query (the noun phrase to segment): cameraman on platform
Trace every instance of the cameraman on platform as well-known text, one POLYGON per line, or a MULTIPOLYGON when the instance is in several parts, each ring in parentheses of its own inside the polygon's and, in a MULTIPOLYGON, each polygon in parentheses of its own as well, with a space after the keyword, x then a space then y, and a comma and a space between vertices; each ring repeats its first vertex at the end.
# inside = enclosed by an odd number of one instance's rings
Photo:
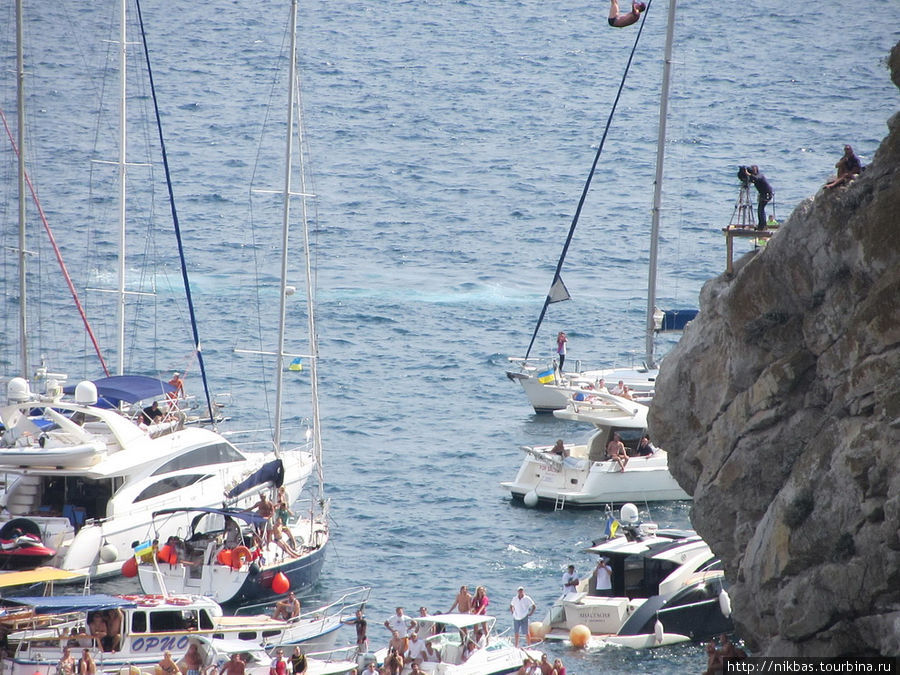
POLYGON ((750 182, 754 184, 758 192, 758 204, 757 213, 758 219, 757 230, 764 230, 766 227, 766 217, 765 206, 772 200, 774 193, 771 186, 763 174, 760 173, 757 165, 753 165, 748 167, 741 167, 738 175, 743 180, 742 172, 746 174, 746 179, 750 182))

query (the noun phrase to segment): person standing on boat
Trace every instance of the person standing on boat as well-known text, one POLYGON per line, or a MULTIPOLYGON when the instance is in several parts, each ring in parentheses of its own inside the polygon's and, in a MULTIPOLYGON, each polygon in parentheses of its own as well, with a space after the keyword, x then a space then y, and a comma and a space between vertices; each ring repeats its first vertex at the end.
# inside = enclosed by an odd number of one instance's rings
POLYGON ((81 658, 78 663, 78 670, 80 675, 96 675, 97 671, 96 664, 91 654, 90 649, 85 648, 81 658))
POLYGON ((276 656, 273 660, 270 666, 269 675, 287 675, 287 662, 284 656, 284 652, 282 648, 278 648, 276 651, 276 656))
POLYGON ((292 675, 305 675, 308 668, 307 658, 299 646, 295 646, 290 660, 292 669, 292 675))
POLYGON ((174 372, 172 377, 168 383, 176 389, 170 394, 174 398, 184 398, 184 383, 181 377, 179 372, 174 372))
POLYGON ((245 673, 246 667, 239 653, 232 653, 229 660, 223 665, 219 671, 219 675, 244 675, 245 673))
POLYGON ((570 564, 565 572, 563 573, 562 578, 563 592, 566 594, 576 592, 579 580, 574 564, 570 564))
POLYGON ((758 192, 758 204, 757 213, 758 219, 757 230, 764 230, 766 226, 766 214, 765 207, 772 199, 774 195, 773 189, 765 177, 759 170, 758 165, 751 165, 747 171, 749 181, 754 184, 758 192))
POLYGON ((455 608, 461 613, 469 613, 471 609, 472 597, 466 585, 460 587, 459 592, 456 597, 453 604, 447 613, 453 613, 455 608))
POLYGON ((560 331, 557 336, 557 352, 559 359, 559 370, 562 374, 566 353, 567 336, 564 331, 560 331))
MULTIPOLYGON (((191 643, 183 659, 186 670, 185 675, 199 675, 203 667, 202 658, 196 643, 191 643)), ((287 675, 283 672, 277 675, 287 675)))
POLYGON ((608 22, 611 27, 625 27, 636 23, 639 19, 641 14, 646 8, 645 2, 633 2, 631 11, 626 13, 619 13, 619 9, 618 0, 611 0, 608 22))
POLYGON ((259 516, 265 518, 265 521, 257 526, 261 538, 267 543, 271 540, 271 520, 275 513, 275 506, 268 498, 266 491, 264 490, 259 492, 259 501, 251 507, 251 510, 256 510, 259 516))
POLYGON ((612 570, 609 566, 606 557, 600 557, 595 570, 596 579, 595 584, 596 596, 612 596, 612 570))
POLYGON ((367 625, 367 621, 364 617, 362 609, 357 609, 355 615, 355 621, 358 653, 364 654, 368 652, 367 625))
POLYGON ((63 648, 62 655, 57 665, 56 671, 57 675, 75 675, 75 661, 70 652, 70 648, 67 646, 63 648))
POLYGON ((174 675, 179 672, 178 666, 172 658, 171 650, 166 650, 162 659, 158 663, 157 665, 164 675, 174 675))
POLYGON ((510 602, 509 609, 513 616, 515 642, 515 646, 518 647, 520 634, 524 635, 527 643, 529 642, 528 621, 536 609, 536 605, 531 597, 525 594, 525 588, 521 586, 517 588, 517 593, 510 602))

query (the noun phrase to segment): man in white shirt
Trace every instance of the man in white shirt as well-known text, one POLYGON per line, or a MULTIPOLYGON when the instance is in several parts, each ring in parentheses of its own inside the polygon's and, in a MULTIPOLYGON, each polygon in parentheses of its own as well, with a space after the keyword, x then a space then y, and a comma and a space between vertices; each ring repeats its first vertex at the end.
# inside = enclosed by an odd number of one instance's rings
POLYGON ((436 663, 441 662, 441 656, 438 650, 435 649, 431 643, 426 641, 425 646, 424 661, 429 662, 434 662, 436 663))
POLYGON ((391 631, 397 631, 401 637, 407 636, 416 623, 413 619, 403 613, 403 607, 397 607, 394 614, 387 619, 383 624, 391 631))
POLYGON ((528 641, 528 619, 534 613, 536 606, 531 597, 525 594, 524 587, 520 586, 517 590, 517 594, 510 602, 510 611, 513 615, 515 640, 515 646, 518 647, 520 633, 526 637, 526 644, 528 641))
POLYGON ((596 595, 601 596, 612 596, 612 581, 611 583, 612 571, 608 564, 607 558, 601 557, 598 562, 596 569, 596 584, 595 582, 596 595))
POLYGON ((579 581, 574 565, 570 564, 562 576, 562 582, 564 594, 572 593, 576 592, 579 581))
POLYGON ((418 640, 418 634, 414 632, 410 635, 408 648, 406 656, 408 660, 407 663, 415 661, 414 662, 421 664, 425 659, 425 655, 426 651, 425 646, 425 640, 418 640))

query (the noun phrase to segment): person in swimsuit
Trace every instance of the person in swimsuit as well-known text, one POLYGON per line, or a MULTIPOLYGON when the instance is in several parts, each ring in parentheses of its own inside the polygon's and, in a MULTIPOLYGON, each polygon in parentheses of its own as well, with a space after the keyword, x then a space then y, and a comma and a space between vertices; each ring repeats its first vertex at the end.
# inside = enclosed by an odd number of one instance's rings
POLYGON ((202 668, 202 660, 197 644, 191 644, 183 659, 186 667, 185 675, 199 675, 202 668))
POLYGON ((632 11, 625 13, 619 13, 618 0, 611 0, 608 22, 611 27, 625 27, 636 23, 639 19, 641 14, 646 8, 645 2, 632 2, 632 11))
POLYGON ((164 675, 175 675, 179 670, 176 663, 172 658, 171 652, 167 650, 164 653, 164 657, 157 663, 158 667, 164 675))

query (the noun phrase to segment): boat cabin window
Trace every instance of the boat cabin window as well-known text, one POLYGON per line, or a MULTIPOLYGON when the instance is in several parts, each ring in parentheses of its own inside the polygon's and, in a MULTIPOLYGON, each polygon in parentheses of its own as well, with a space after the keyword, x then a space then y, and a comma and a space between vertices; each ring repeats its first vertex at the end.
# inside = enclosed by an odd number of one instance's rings
MULTIPOLYGON (((149 612, 149 633, 174 632, 197 629, 198 625, 197 610, 186 610, 160 609, 147 612, 143 611, 135 611, 132 615, 132 633, 147 633, 147 615, 149 612)), ((204 622, 211 626, 208 616, 204 622)))
POLYGON ((186 475, 171 476, 155 483, 144 489, 134 500, 135 503, 164 495, 189 486, 209 476, 202 474, 190 474, 186 475))
POLYGON ((708 601, 714 599, 718 602, 718 594, 712 588, 705 584, 685 591, 667 603, 667 607, 683 606, 708 601))
MULTIPOLYGON (((627 454, 631 456, 635 455, 637 453, 637 449, 640 439, 645 432, 643 429, 627 428, 613 428, 611 431, 619 433, 621 439, 626 449, 627 454)), ((610 434, 610 439, 612 438, 612 434, 610 434)))
POLYGON ((69 517, 77 528, 89 519, 98 519, 107 517, 107 507, 110 499, 123 482, 122 478, 96 480, 78 476, 41 477, 40 504, 35 506, 39 512, 54 515, 64 515, 69 517))
POLYGON ((218 443, 200 447, 175 457, 154 471, 152 475, 159 475, 202 466, 244 461, 244 457, 233 447, 227 443, 218 443))
POLYGON ((638 555, 632 555, 624 558, 616 557, 611 562, 613 573, 613 595, 634 598, 647 598, 659 594, 659 586, 678 566, 675 562, 648 559, 638 555))

